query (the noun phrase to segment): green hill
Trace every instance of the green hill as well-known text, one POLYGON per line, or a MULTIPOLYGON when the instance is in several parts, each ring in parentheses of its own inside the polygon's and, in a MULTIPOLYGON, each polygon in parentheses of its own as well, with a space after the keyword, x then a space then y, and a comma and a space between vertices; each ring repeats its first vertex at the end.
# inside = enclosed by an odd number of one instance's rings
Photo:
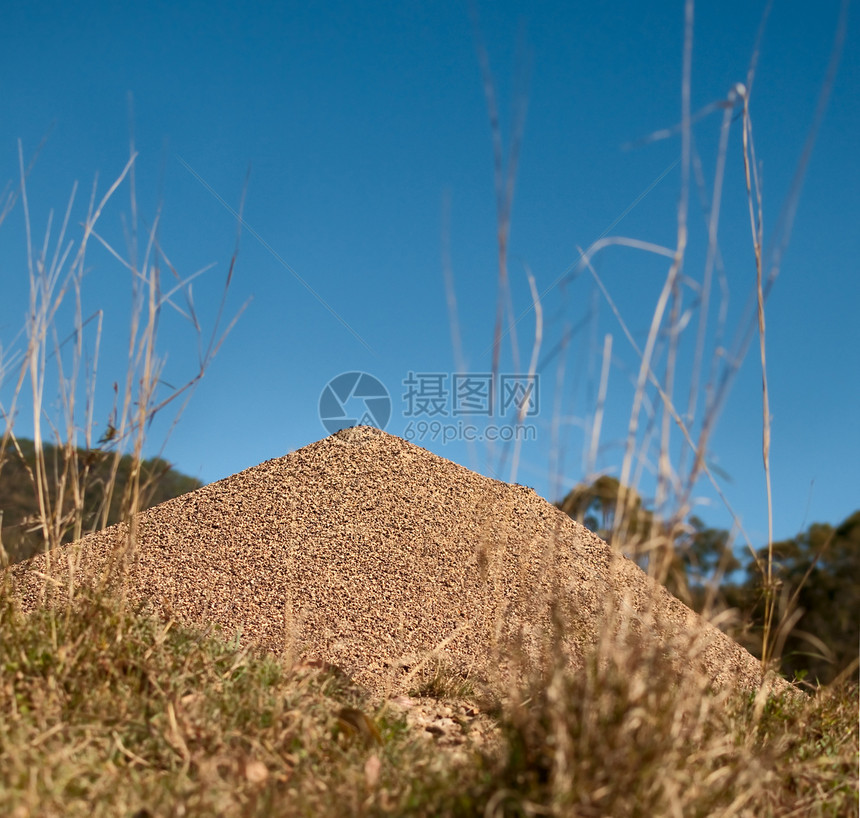
MULTIPOLYGON (((74 454, 52 444, 44 444, 43 448, 48 484, 47 496, 55 503, 63 487, 62 515, 54 515, 63 519, 61 541, 66 542, 74 538, 74 507, 72 477, 77 477, 84 498, 81 519, 81 531, 87 533, 123 519, 123 500, 132 475, 133 458, 129 455, 118 457, 115 453, 98 449, 77 449, 74 454)), ((43 549, 44 538, 39 527, 39 504, 34 482, 36 455, 34 441, 19 437, 20 454, 10 446, 0 457, 0 539, 12 563, 24 560, 43 549)), ((141 508, 148 508, 203 486, 200 481, 177 471, 166 461, 159 457, 141 462, 141 508)))

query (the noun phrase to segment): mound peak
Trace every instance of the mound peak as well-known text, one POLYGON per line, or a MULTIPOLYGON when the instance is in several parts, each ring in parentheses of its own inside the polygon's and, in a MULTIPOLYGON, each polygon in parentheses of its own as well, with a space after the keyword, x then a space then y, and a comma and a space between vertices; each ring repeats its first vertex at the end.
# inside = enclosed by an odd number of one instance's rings
MULTIPOLYGON (((447 665, 480 677, 499 669, 499 647, 514 642, 524 648, 526 661, 540 662, 559 599, 569 626, 568 649, 572 663, 597 639, 609 602, 667 644, 689 634, 697 640, 702 670, 717 684, 760 685, 760 664, 734 641, 704 621, 607 544, 527 488, 492 480, 373 427, 354 427, 140 513, 126 587, 131 600, 151 602, 159 613, 193 625, 215 625, 269 651, 333 663, 377 691, 406 689, 431 655, 442 658, 447 665)), ((128 533, 125 523, 88 536, 78 542, 8 569, 24 611, 43 603, 46 572, 55 578, 52 594, 65 595, 72 563, 77 586, 90 582, 128 533)))

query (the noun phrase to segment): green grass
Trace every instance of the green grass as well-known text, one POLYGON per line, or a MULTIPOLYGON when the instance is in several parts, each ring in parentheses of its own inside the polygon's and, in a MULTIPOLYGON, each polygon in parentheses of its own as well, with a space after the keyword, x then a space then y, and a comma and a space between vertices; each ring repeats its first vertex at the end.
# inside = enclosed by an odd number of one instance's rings
MULTIPOLYGON (((141 612, 125 612, 113 601, 84 599, 70 611, 44 610, 26 619, 18 615, 7 598, 0 619, 0 814, 8 816, 323 815, 394 813, 433 814, 440 803, 452 814, 470 812, 461 790, 462 777, 425 741, 416 741, 392 710, 375 711, 364 693, 333 674, 311 669, 291 673, 279 660, 239 651, 230 640, 167 625, 141 612), (372 758, 379 759, 378 781, 373 781, 372 758), (372 728, 355 729, 359 718, 372 728)), ((471 773, 477 781, 484 773, 478 766, 471 773)))
MULTIPOLYGON (((281 660, 240 650, 228 635, 195 632, 122 607, 110 599, 81 598, 73 609, 45 609, 25 618, 17 613, 8 590, 0 598, 0 814, 11 816, 128 816, 557 815, 849 815, 857 812, 857 685, 821 691, 815 696, 757 702, 747 697, 723 698, 680 682, 652 658, 629 664, 631 654, 620 651, 578 673, 558 669, 505 699, 496 716, 502 738, 498 755, 477 747, 463 755, 440 749, 388 707, 382 707, 339 675, 315 669, 289 669, 281 660)), ((435 684, 421 692, 443 696, 458 692, 440 670, 435 684)))

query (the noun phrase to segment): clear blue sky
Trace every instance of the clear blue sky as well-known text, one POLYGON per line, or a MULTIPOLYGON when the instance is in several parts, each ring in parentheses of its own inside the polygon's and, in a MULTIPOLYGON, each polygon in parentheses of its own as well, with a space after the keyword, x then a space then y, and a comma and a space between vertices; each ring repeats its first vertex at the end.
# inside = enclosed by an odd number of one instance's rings
MULTIPOLYGON (((497 280, 493 148, 472 21, 467 2, 381 4, 353 1, 321 3, 6 3, 0 41, 0 183, 18 184, 17 139, 28 161, 47 137, 27 184, 34 234, 42 237, 51 208, 59 221, 75 180, 81 184, 71 221, 81 222, 95 173, 101 193, 122 168, 129 153, 129 94, 133 100, 137 194, 141 223, 150 225, 161 204, 160 243, 183 276, 214 263, 194 284, 195 303, 206 328, 214 320, 235 237, 236 209, 250 168, 239 257, 226 306, 230 315, 253 298, 200 385, 163 452, 178 468, 208 483, 326 436, 318 411, 326 382, 343 372, 364 371, 378 378, 393 397, 388 432, 407 433, 403 382, 409 373, 474 374, 490 369, 497 280), (443 234, 448 236, 466 366, 460 367, 453 352, 443 273, 443 234)), ((515 374, 527 368, 535 326, 525 269, 543 294, 543 342, 535 441, 524 444, 517 479, 553 500, 583 477, 583 423, 593 412, 603 338, 612 333, 614 358, 597 469, 619 475, 638 359, 588 273, 552 287, 603 232, 674 247, 679 186, 680 137, 624 147, 680 121, 683 3, 611 2, 479 2, 480 27, 495 78, 506 146, 521 85, 528 103, 512 216, 509 271, 517 331, 519 371, 507 337, 501 370, 515 374), (548 353, 590 314, 560 357, 548 353)), ((860 212, 858 11, 851 8, 841 63, 805 179, 787 252, 767 307, 775 534, 786 538, 813 521, 839 522, 860 505, 860 430, 858 220, 860 212)), ((839 2, 790 2, 777 2, 766 29, 750 105, 763 182, 765 242, 774 235, 824 82, 840 11, 839 2)), ((708 446, 725 492, 757 546, 766 538, 766 506, 761 454, 761 379, 755 337, 708 446)), ((764 2, 699 2, 693 46, 692 107, 696 110, 722 99, 746 77, 764 2)), ((743 177, 740 120, 730 131, 719 239, 728 296, 727 342, 741 325, 755 274, 743 177)), ((129 280, 106 251, 91 245, 83 311, 106 310, 95 418, 101 432, 111 411, 110 383, 124 378, 129 280)), ((599 253, 594 264, 639 345, 643 345, 668 260, 615 246, 599 253)), ((6 358, 14 353, 28 301, 21 202, 0 227, 0 340, 6 358)), ((177 384, 193 373, 197 345, 187 324, 167 309, 160 326, 166 380, 177 384)), ((422 446, 487 474, 510 478, 486 447, 424 439, 422 446)), ((706 235, 700 193, 692 188, 686 277, 702 281, 706 235)), ((713 185, 721 112, 698 121, 693 132, 709 199, 713 185)), ((101 226, 105 236, 123 250, 122 218, 130 213, 127 184, 112 202, 101 226)), ((683 331, 675 398, 685 410, 696 320, 683 331)), ((698 511, 710 524, 728 528, 731 520, 703 481, 695 494, 712 502, 698 511)), ((706 364, 715 353, 718 302, 710 311, 706 364)), ((169 425, 165 415, 152 427, 150 454, 157 452, 169 425)), ((642 477, 643 494, 653 493, 653 446, 642 477)), ((16 421, 20 435, 32 428, 24 413, 16 421)), ((694 303, 694 289, 684 284, 684 307, 694 303)), ((662 373, 666 354, 661 346, 654 367, 662 373)), ((674 460, 682 443, 672 429, 674 460)))

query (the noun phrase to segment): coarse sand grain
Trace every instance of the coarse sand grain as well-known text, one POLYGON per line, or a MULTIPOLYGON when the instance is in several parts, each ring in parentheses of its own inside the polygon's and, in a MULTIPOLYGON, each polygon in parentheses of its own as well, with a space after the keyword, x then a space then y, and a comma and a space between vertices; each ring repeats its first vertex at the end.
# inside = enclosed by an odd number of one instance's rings
MULTIPOLYGON (((499 678, 510 667, 527 668, 546 661, 549 652, 562 649, 574 666, 598 639, 610 613, 640 638, 656 639, 675 659, 680 672, 694 665, 719 688, 731 684, 755 689, 762 682, 759 662, 735 642, 687 608, 639 568, 530 489, 489 479, 373 427, 354 427, 140 513, 126 563, 124 586, 131 602, 152 605, 157 614, 196 626, 217 626, 229 637, 292 658, 332 663, 378 694, 405 692, 437 663, 482 682, 499 678), (552 639, 559 626, 565 636, 552 639)), ((25 612, 41 604, 66 600, 69 588, 92 584, 128 538, 129 526, 123 523, 9 568, 14 595, 25 612)))

